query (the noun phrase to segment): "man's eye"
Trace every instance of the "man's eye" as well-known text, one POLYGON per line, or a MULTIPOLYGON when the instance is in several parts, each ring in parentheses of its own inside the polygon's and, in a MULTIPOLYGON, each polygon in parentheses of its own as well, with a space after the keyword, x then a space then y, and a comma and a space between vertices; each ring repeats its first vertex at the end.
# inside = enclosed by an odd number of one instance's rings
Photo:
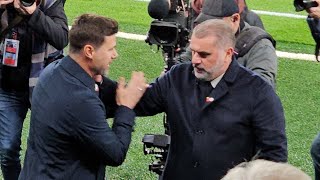
POLYGON ((201 58, 205 58, 209 55, 208 54, 204 53, 198 53, 201 58))
POLYGON ((197 53, 199 57, 200 56, 201 58, 205 58, 210 54, 201 52, 192 51, 192 53, 193 55, 197 53))

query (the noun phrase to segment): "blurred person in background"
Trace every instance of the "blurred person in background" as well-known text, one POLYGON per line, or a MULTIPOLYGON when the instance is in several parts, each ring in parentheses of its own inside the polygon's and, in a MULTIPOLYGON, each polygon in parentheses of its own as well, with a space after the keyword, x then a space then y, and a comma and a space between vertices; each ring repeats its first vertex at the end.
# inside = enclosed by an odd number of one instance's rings
POLYGON ((20 157, 21 134, 24 120, 30 105, 30 100, 33 88, 36 85, 38 78, 44 67, 52 61, 62 56, 62 49, 68 45, 68 33, 67 18, 64 11, 64 0, 38 0, 32 1, 14 0, 0 0, 1 32, 0 38, 2 43, 0 51, 2 62, 0 70, 0 158, 2 174, 5 180, 17 180, 21 170, 20 157))
POLYGON ((228 171, 227 175, 222 178, 221 180, 311 180, 311 177, 309 176, 301 170, 289 164, 285 163, 274 162, 260 159, 256 160, 255 160, 248 162, 244 162, 240 164, 228 171))
MULTIPOLYGON (((245 0, 235 0, 235 1, 238 5, 239 9, 240 17, 251 26, 256 26, 261 28, 264 29, 264 26, 261 19, 260 18, 257 14, 249 9, 247 5, 245 0)), ((192 0, 191 2, 191 6, 193 11, 192 16, 193 20, 197 18, 197 17, 201 12, 203 5, 203 4, 205 0, 192 0)))

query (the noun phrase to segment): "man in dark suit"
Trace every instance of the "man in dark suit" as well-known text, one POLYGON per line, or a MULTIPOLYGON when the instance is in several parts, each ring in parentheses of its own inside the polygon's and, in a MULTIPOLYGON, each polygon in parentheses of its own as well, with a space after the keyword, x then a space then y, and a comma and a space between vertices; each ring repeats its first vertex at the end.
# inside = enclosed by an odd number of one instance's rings
POLYGON ((75 21, 69 33, 70 44, 69 55, 59 61, 51 63, 43 72, 34 91, 32 102, 32 107, 29 139, 23 169, 18 179, 39 180, 59 179, 72 180, 105 180, 105 165, 118 166, 123 162, 130 144, 135 115, 133 109, 143 94, 146 88, 145 79, 142 72, 134 72, 130 81, 126 87, 123 78, 119 83, 117 94, 117 104, 120 105, 116 111, 112 128, 110 128, 106 120, 106 114, 111 111, 105 107, 99 97, 99 89, 95 81, 107 72, 111 63, 118 55, 116 49, 116 34, 119 26, 115 20, 95 15, 83 14, 75 21))
POLYGON ((137 115, 154 115, 162 112, 166 113, 170 131, 171 141, 168 157, 162 179, 204 179, 217 180, 222 178, 228 170, 241 162, 250 160, 254 157, 274 161, 287 162, 287 141, 285 131, 285 121, 283 109, 280 100, 271 86, 258 75, 240 65, 233 58, 235 39, 234 33, 227 23, 219 19, 206 21, 196 26, 191 37, 190 46, 192 53, 192 62, 173 66, 170 71, 158 78, 152 83, 135 109, 137 115))

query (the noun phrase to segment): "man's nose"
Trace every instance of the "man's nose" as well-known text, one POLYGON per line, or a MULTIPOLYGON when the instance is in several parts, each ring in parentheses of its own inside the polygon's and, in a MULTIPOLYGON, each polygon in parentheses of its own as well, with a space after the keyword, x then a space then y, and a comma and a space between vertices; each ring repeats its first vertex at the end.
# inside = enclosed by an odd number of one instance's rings
POLYGON ((202 60, 201 59, 201 58, 196 51, 192 56, 192 64, 200 64, 202 60))

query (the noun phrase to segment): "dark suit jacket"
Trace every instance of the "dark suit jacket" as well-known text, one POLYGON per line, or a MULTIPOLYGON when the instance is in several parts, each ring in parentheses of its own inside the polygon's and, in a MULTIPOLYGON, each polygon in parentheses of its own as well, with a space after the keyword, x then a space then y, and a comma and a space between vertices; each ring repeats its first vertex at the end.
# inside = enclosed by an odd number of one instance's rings
POLYGON ((95 82, 76 62, 69 57, 66 57, 60 61, 54 62, 47 67, 42 73, 33 93, 30 130, 28 141, 28 146, 25 158, 23 169, 20 175, 20 179, 35 180, 61 179, 70 180, 72 179, 77 180, 104 179, 106 165, 116 166, 121 164, 124 160, 131 140, 131 135, 135 114, 131 109, 122 106, 116 110, 112 130, 106 122, 106 112, 105 107, 95 91, 95 82))
POLYGON ((260 77, 249 70, 240 65, 234 60, 215 89, 214 89, 207 95, 208 99, 199 96, 199 91, 202 85, 196 78, 193 73, 193 68, 191 64, 182 64, 175 66, 167 73, 162 77, 158 78, 151 86, 143 97, 136 109, 137 115, 153 115, 162 112, 166 112, 171 134, 171 141, 169 153, 163 177, 163 179, 200 179, 217 180, 223 177, 227 172, 231 168, 243 161, 248 161, 256 155, 260 158, 276 161, 287 162, 287 141, 285 131, 285 121, 283 108, 279 99, 272 87, 260 77))

